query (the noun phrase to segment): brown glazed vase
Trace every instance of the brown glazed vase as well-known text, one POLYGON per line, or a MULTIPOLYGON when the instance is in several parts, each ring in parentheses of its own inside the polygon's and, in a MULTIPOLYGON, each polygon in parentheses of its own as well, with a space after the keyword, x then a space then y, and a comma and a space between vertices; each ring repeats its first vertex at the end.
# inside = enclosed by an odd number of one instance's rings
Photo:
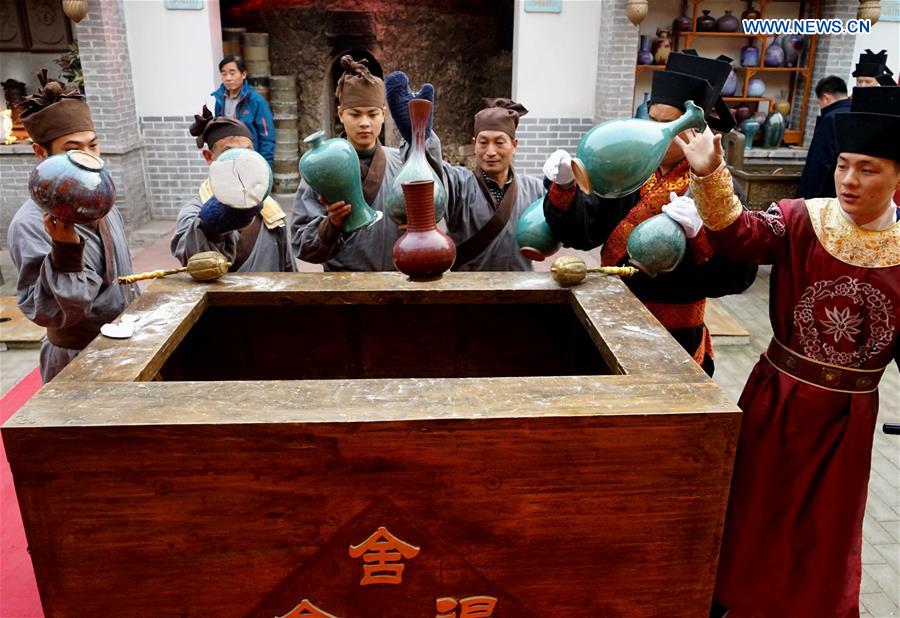
POLYGON ((436 222, 433 198, 434 180, 419 180, 402 184, 408 222, 406 233, 397 240, 393 247, 392 255, 395 267, 413 280, 426 280, 438 278, 452 266, 456 257, 456 246, 448 236, 436 228, 436 222))

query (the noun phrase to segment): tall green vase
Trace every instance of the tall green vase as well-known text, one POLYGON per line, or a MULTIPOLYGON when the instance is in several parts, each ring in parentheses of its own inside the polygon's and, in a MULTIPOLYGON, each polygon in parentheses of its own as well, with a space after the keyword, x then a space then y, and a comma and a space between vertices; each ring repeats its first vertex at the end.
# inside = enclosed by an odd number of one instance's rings
POLYGON ((320 130, 304 138, 304 143, 313 146, 300 158, 299 169, 304 179, 316 193, 320 195, 329 203, 343 201, 351 205, 351 211, 344 221, 342 227, 343 231, 351 233, 375 224, 382 218, 383 213, 372 209, 367 203, 363 193, 359 159, 355 149, 347 140, 341 138, 323 139, 324 131, 320 130))
POLYGON ((593 127, 581 140, 572 163, 576 181, 581 189, 588 193, 592 191, 603 197, 614 198, 630 194, 639 188, 658 168, 671 142, 678 133, 691 128, 701 131, 706 127, 703 110, 692 102, 688 100, 685 113, 679 118, 670 122, 658 122, 633 118, 610 120, 593 127))
POLYGON ((391 183, 384 201, 384 209, 389 218, 399 225, 407 225, 407 215, 404 194, 402 186, 407 183, 423 180, 433 180, 433 202, 436 222, 443 218, 447 202, 447 195, 441 180, 429 163, 426 157, 425 137, 427 130, 427 124, 433 106, 430 101, 422 99, 411 99, 408 104, 412 134, 412 141, 408 158, 391 183))
POLYGON ((543 210, 544 196, 536 200, 524 211, 519 220, 516 229, 516 237, 520 252, 524 256, 534 261, 541 261, 557 252, 561 247, 560 241, 555 237, 546 221, 543 210))

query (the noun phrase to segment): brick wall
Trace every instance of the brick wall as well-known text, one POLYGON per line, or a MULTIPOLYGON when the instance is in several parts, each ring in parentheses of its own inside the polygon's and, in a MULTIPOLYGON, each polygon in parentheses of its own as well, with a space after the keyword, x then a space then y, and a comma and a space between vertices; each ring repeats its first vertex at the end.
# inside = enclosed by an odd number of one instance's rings
POLYGON ((29 145, 17 145, 15 146, 4 146, 0 152, 0 207, 0 247, 7 248, 7 231, 12 218, 16 211, 29 197, 27 186, 29 175, 38 161, 29 145))
POLYGON ((519 143, 515 159, 515 167, 518 172, 538 176, 542 176, 542 166, 547 157, 554 151, 561 148, 566 150, 574 156, 575 150, 581 138, 594 124, 592 118, 539 118, 523 117, 516 132, 519 143))
POLYGON ((145 175, 147 181, 149 210, 153 219, 175 219, 183 203, 197 193, 199 186, 207 176, 208 167, 196 145, 195 139, 189 135, 188 128, 193 121, 193 116, 174 116, 158 117, 146 116, 140 118, 139 124, 145 147, 144 151, 145 175))
MULTIPOLYGON (((811 88, 807 111, 807 120, 804 132, 803 145, 808 146, 812 137, 819 111, 814 92, 815 85, 821 79, 829 75, 836 75, 844 79, 851 73, 856 61, 854 55, 855 35, 829 35, 818 37, 814 69, 811 82, 811 88)), ((836 18, 845 20, 855 18, 857 9, 859 5, 857 0, 824 0, 821 15, 823 19, 836 18)), ((848 82, 848 88, 852 90, 853 84, 848 82)))
POLYGON ((634 68, 638 45, 637 29, 628 20, 625 14, 625 0, 602 0, 600 42, 598 49, 598 63, 595 106, 595 120, 601 121, 620 117, 629 117, 633 114, 631 108, 634 86, 635 72, 634 68))

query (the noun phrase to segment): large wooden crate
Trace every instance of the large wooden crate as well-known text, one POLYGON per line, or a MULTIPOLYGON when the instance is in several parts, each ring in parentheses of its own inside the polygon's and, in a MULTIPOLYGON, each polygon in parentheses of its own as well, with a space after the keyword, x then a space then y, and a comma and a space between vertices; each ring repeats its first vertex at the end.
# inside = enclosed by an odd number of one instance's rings
POLYGON ((44 608, 48 616, 198 616, 481 617, 705 616, 710 603, 739 423, 739 411, 617 279, 597 277, 572 290, 558 288, 545 273, 455 273, 431 283, 412 283, 397 273, 229 275, 210 286, 177 277, 157 282, 127 311, 142 320, 131 340, 98 339, 2 428, 44 608))

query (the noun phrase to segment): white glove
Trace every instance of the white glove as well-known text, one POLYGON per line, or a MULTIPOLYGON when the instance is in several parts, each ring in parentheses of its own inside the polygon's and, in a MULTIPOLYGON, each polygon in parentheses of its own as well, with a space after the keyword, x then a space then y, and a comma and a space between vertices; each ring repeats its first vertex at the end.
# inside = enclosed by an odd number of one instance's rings
POLYGON ((209 173, 210 188, 217 199, 224 204, 237 209, 247 209, 256 207, 267 197, 272 185, 272 172, 266 160, 258 153, 249 149, 236 148, 226 151, 210 164, 209 173))
POLYGON ((575 180, 571 165, 572 159, 571 155, 565 150, 559 149, 550 155, 543 165, 543 174, 552 181, 562 186, 566 186, 570 184, 575 180))
POLYGON ((674 192, 670 192, 670 203, 663 206, 662 211, 680 224, 683 228, 687 237, 692 238, 696 237, 703 225, 703 223, 699 215, 693 199, 686 196, 679 196, 674 192))

